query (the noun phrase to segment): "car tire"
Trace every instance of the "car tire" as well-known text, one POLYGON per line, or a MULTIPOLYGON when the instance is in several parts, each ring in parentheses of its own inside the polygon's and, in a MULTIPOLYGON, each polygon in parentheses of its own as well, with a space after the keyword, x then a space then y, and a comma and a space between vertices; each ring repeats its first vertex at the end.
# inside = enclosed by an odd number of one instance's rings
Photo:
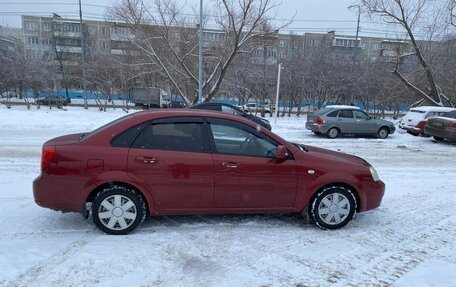
POLYGON ((146 205, 141 195, 140 195, 133 189, 118 185, 113 185, 103 189, 95 198, 93 201, 92 208, 93 222, 100 230, 108 234, 115 235, 121 235, 129 233, 138 227, 144 220, 146 216, 146 205))
POLYGON ((322 229, 337 229, 346 225, 353 217, 357 209, 357 205, 355 196, 348 188, 341 186, 331 186, 326 188, 325 188, 316 194, 311 201, 309 205, 309 213, 310 217, 315 224, 322 229))
POLYGON ((338 137, 340 132, 339 129, 335 128, 332 128, 327 131, 327 136, 332 139, 334 139, 338 137))
POLYGON ((383 127, 379 129, 377 133, 377 137, 381 139, 385 139, 387 138, 389 134, 389 130, 387 128, 383 127))
POLYGON ((434 136, 432 137, 437 141, 443 141, 444 139, 445 138, 434 136))

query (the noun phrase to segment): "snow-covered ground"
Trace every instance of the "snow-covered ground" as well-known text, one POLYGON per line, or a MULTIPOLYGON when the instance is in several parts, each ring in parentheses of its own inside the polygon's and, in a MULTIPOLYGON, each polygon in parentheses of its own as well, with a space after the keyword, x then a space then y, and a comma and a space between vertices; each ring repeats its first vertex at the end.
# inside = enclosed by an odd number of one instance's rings
POLYGON ((125 236, 109 236, 102 233, 78 214, 64 214, 41 208, 34 203, 32 192, 32 181, 39 173, 41 144, 48 139, 63 134, 90 130, 126 114, 118 109, 103 113, 95 109, 70 108, 66 111, 17 107, 10 109, 0 106, 0 286, 392 286, 456 286, 456 145, 437 143, 429 138, 414 137, 407 134, 397 133, 387 139, 343 138, 332 140, 315 136, 304 128, 305 118, 280 118, 272 130, 286 139, 362 156, 376 167, 387 188, 381 208, 360 214, 344 228, 336 231, 323 231, 293 215, 184 216, 149 218, 135 233, 125 236))

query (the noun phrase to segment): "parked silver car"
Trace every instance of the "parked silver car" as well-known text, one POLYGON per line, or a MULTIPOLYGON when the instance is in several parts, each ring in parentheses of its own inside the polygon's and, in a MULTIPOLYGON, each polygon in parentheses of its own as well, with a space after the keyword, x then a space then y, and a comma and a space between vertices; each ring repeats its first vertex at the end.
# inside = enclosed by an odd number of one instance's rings
POLYGON ((313 114, 309 115, 306 124, 306 128, 318 135, 326 135, 330 138, 335 138, 342 134, 371 135, 377 136, 379 138, 384 139, 395 132, 395 127, 393 123, 389 121, 378 119, 373 119, 364 111, 357 107, 347 106, 328 106, 328 107, 314 112, 313 114))

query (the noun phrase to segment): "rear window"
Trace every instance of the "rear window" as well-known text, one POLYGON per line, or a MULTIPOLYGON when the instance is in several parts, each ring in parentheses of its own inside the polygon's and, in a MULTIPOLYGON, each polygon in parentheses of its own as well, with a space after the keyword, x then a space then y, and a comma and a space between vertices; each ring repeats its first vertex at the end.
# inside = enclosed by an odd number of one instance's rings
POLYGON ((426 111, 418 110, 410 110, 410 112, 415 113, 419 113, 424 114, 425 112, 426 111))
POLYGON ((453 111, 451 112, 446 113, 442 116, 452 118, 456 118, 456 111, 453 111))
POLYGON ((132 118, 135 115, 133 114, 129 114, 125 116, 124 116, 106 124, 98 128, 93 131, 81 136, 80 140, 86 139, 101 131, 102 131, 112 126, 113 126, 122 121, 125 120, 132 118))
POLYGON ((335 110, 331 108, 324 108, 316 111, 314 111, 314 114, 324 114, 330 111, 335 110))
POLYGON ((332 112, 331 112, 327 114, 327 117, 337 117, 339 111, 337 110, 332 112))

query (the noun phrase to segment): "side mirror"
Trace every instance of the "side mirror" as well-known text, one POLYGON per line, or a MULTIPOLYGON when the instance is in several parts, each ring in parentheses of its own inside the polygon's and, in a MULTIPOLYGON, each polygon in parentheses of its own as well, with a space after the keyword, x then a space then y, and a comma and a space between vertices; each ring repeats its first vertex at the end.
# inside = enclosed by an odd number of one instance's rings
POLYGON ((287 148, 282 145, 280 145, 276 147, 276 159, 280 160, 284 160, 288 158, 288 155, 287 148))

